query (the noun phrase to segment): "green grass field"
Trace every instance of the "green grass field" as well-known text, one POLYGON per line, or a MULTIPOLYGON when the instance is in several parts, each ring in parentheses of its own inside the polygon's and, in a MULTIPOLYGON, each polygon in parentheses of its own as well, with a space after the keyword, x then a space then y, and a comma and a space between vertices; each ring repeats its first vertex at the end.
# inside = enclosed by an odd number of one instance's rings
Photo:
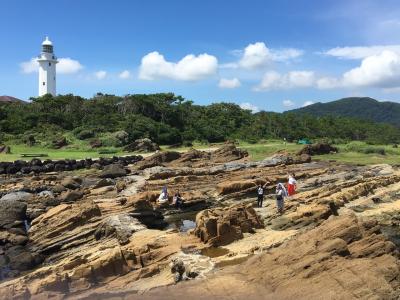
MULTIPOLYGON (((313 159, 320 160, 334 160, 338 162, 367 165, 370 164, 379 164, 383 163, 394 164, 400 164, 400 148, 395 148, 391 145, 376 145, 372 146, 362 142, 353 142, 346 144, 336 145, 339 149, 339 153, 333 154, 313 156, 313 159), (384 155, 380 154, 383 150, 384 155)), ((123 152, 121 148, 110 147, 97 149, 90 149, 87 145, 81 144, 74 144, 62 149, 57 150, 39 146, 30 147, 22 144, 9 144, 12 154, 0 154, 0 161, 13 161, 19 159, 24 159, 29 160, 33 158, 22 158, 21 153, 41 153, 48 154, 48 157, 41 159, 75 159, 92 158, 138 154, 134 153, 123 152), (116 151, 115 153, 105 154, 99 154, 99 150, 107 150, 116 151)), ((240 142, 239 147, 246 149, 249 153, 250 159, 254 161, 261 160, 274 154, 279 151, 294 153, 300 150, 304 146, 291 143, 286 143, 276 140, 270 140, 252 144, 240 142)), ((214 149, 219 147, 223 144, 212 144, 208 145, 195 143, 193 148, 200 149, 214 149)), ((162 151, 171 150, 183 152, 191 148, 183 147, 170 149, 168 146, 161 146, 162 151)))

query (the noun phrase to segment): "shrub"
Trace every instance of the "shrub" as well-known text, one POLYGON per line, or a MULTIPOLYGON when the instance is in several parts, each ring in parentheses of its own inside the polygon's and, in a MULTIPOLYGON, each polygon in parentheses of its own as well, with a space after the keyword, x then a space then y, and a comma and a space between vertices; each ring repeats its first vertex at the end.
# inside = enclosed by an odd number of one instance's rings
POLYGON ((83 130, 76 134, 76 137, 81 140, 89 139, 90 138, 94 137, 95 134, 93 130, 83 129, 85 130, 83 130))

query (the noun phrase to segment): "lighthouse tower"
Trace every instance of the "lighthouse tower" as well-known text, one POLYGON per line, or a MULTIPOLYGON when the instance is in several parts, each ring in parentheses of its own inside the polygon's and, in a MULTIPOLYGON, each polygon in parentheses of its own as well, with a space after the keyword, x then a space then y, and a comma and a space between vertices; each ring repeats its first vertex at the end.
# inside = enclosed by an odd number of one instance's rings
POLYGON ((56 65, 58 62, 56 56, 54 55, 52 43, 47 36, 45 40, 42 44, 42 49, 41 53, 37 59, 39 66, 39 97, 49 93, 55 96, 56 94, 56 65))

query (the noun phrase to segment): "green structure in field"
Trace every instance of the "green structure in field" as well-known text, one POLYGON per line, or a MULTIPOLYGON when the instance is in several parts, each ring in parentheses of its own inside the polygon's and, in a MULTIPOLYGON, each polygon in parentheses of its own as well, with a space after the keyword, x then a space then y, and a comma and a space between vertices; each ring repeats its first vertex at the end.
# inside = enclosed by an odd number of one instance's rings
POLYGON ((307 145, 307 144, 311 144, 311 141, 309 139, 305 138, 298 140, 298 144, 307 145))

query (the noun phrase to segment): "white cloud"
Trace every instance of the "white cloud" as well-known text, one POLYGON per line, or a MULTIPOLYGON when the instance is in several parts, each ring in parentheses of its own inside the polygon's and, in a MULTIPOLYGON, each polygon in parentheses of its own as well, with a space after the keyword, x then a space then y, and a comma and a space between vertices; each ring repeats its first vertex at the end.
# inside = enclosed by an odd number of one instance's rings
POLYGON ((119 78, 123 79, 127 79, 131 78, 131 73, 127 70, 122 71, 119 75, 118 74, 119 78))
MULTIPOLYGON (((60 74, 70 74, 75 73, 79 71, 84 68, 83 67, 79 61, 71 59, 72 58, 59 58, 58 60, 59 62, 56 67, 57 73, 60 74)), ((21 70, 22 72, 27 74, 29 73, 38 72, 39 68, 39 64, 36 60, 36 58, 33 58, 29 61, 28 61, 20 63, 21 70)))
POLYGON ((258 107, 248 102, 244 102, 246 103, 241 103, 240 106, 242 109, 250 110, 254 113, 258 112, 260 111, 258 107))
POLYGON ((241 86, 241 83, 238 78, 226 79, 228 78, 221 78, 218 84, 219 87, 222 88, 233 89, 241 86))
POLYGON ((107 76, 107 72, 103 70, 101 70, 94 73, 94 74, 96 78, 100 80, 105 78, 107 76))
POLYGON ((305 103, 301 106, 304 107, 314 104, 314 102, 312 101, 308 101, 304 102, 305 103))
POLYGON ((83 67, 80 63, 79 61, 71 59, 72 58, 59 58, 59 62, 56 67, 57 73, 64 74, 70 74, 75 73, 83 69, 83 67))
POLYGON ((36 58, 33 58, 29 61, 28 61, 20 63, 21 70, 22 72, 27 74, 35 72, 37 72, 39 68, 39 64, 36 60, 36 58))
POLYGON ((288 107, 293 107, 295 104, 293 101, 289 100, 284 100, 282 103, 284 107, 290 108, 288 107))
POLYGON ((242 57, 239 62, 239 66, 244 68, 247 69, 255 69, 266 65, 271 58, 271 54, 269 50, 263 42, 257 42, 253 44, 249 44, 244 50, 243 56, 242 57))
POLYGON ((281 62, 297 58, 303 55, 304 53, 304 51, 299 49, 291 48, 284 48, 282 49, 271 49, 272 60, 279 62, 281 62))
POLYGON ((239 62, 235 62, 227 63, 220 66, 223 68, 242 68, 252 70, 261 68, 267 65, 272 62, 283 62, 297 58, 301 56, 304 52, 299 49, 292 48, 272 49, 268 48, 264 42, 257 42, 248 45, 242 50, 232 50, 231 53, 232 55, 240 57, 239 62))
POLYGON ((163 55, 155 51, 145 55, 142 59, 138 78, 146 80, 153 80, 163 78, 186 81, 194 81, 203 79, 216 74, 217 72, 218 62, 216 57, 205 53, 197 56, 191 54, 186 56, 176 63, 166 61, 163 55))
POLYGON ((342 84, 339 79, 332 77, 323 77, 319 79, 318 79, 316 83, 317 87, 320 89, 330 89, 340 87, 342 84))
POLYGON ((315 76, 314 72, 310 71, 291 71, 285 74, 281 74, 275 71, 270 71, 265 73, 259 85, 255 87, 255 90, 258 91, 278 89, 302 88, 314 86, 315 81, 315 76))
POLYGON ((399 87, 400 85, 400 55, 391 51, 383 51, 381 54, 369 56, 362 61, 360 66, 349 71, 343 74, 343 86, 364 86, 388 88, 399 87))
POLYGON ((400 54, 400 45, 376 45, 374 46, 368 46, 346 47, 339 47, 333 48, 323 53, 323 54, 336 57, 342 59, 363 59, 374 55, 378 55, 387 50, 400 54))

